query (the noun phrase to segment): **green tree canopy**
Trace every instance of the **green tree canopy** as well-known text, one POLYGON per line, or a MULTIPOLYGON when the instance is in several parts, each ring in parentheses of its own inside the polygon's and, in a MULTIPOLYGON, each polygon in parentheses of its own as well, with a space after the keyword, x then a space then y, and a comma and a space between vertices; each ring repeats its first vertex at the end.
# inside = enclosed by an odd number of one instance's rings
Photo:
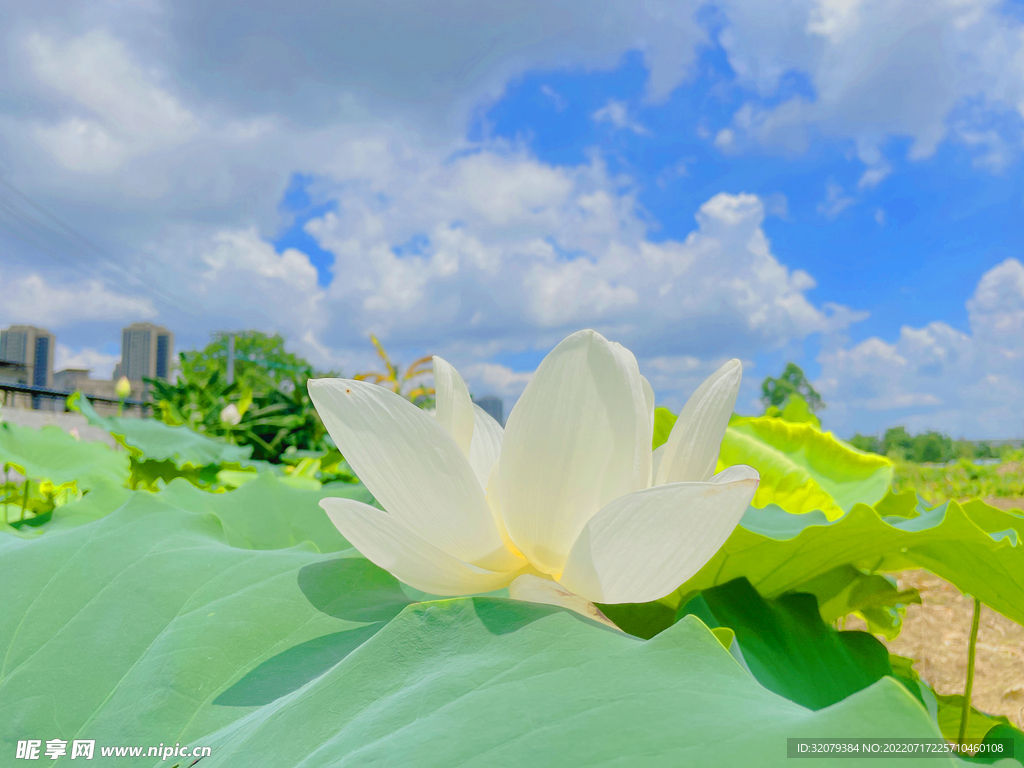
POLYGON ((794 363, 790 362, 786 366, 779 378, 766 377, 762 384, 762 402, 766 409, 773 407, 782 409, 792 394, 798 394, 805 400, 811 412, 817 412, 825 407, 820 395, 809 382, 801 368, 794 363))
MULTIPOLYGON (((285 350, 285 339, 279 334, 270 335, 256 330, 248 330, 235 333, 235 381, 242 387, 257 393, 263 393, 280 388, 286 380, 300 384, 317 373, 309 362, 299 356, 285 350)), ((187 379, 206 378, 214 371, 219 371, 222 379, 227 375, 228 332, 214 333, 210 343, 200 351, 182 352, 181 357, 181 371, 187 379)))

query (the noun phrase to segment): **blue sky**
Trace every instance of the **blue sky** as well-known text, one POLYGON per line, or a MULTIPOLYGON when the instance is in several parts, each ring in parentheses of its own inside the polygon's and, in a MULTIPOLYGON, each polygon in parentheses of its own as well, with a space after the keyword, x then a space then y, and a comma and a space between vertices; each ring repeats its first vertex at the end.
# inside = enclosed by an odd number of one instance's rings
POLYGON ((60 365, 88 367, 107 376, 115 363, 120 325, 149 318, 173 328, 180 348, 200 346, 213 331, 250 326, 286 334, 290 346, 323 367, 354 372, 372 363, 367 334, 377 333, 397 358, 441 353, 463 370, 474 392, 500 394, 511 407, 538 361, 565 334, 589 325, 632 348, 663 403, 677 409, 701 379, 730 356, 743 359, 747 374, 739 409, 755 411, 758 382, 793 359, 807 370, 826 397, 825 426, 845 435, 899 424, 977 438, 1024 434, 1024 116, 1024 16, 1020 2, 875 0, 724 0, 714 3, 628 3, 496 6, 467 17, 460 4, 440 0, 398 13, 379 3, 295 7, 151 3, 117 7, 89 2, 67 16, 11 3, 0 119, 0 171, 8 213, 0 216, 0 279, 15 287, 0 323, 35 322, 58 332, 60 365), (12 188, 53 214, 27 225, 9 206, 28 206, 12 188))

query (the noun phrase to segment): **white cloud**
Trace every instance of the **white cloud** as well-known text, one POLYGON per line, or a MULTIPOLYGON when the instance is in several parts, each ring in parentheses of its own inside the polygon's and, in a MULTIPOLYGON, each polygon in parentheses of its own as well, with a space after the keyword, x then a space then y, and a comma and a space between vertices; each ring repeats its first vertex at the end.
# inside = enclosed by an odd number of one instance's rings
POLYGON ((967 305, 970 330, 967 334, 938 321, 919 328, 903 326, 895 343, 872 337, 851 347, 831 350, 820 355, 821 375, 816 384, 829 406, 824 414, 830 428, 852 427, 873 432, 900 422, 915 431, 933 428, 974 439, 1018 437, 1024 427, 1024 265, 1012 257, 984 273, 967 305))
POLYGON ((758 94, 735 113, 732 128, 754 141, 798 152, 806 144, 809 130, 853 143, 861 160, 867 165, 860 187, 876 186, 891 170, 882 153, 890 137, 910 138, 910 159, 928 158, 951 131, 955 137, 992 155, 1009 149, 1000 131, 989 129, 1001 113, 1016 112, 1018 122, 1024 115, 1024 36, 1021 25, 994 0, 938 0, 926 3, 909 0, 725 0, 721 4, 728 22, 720 38, 740 82, 758 94), (813 99, 798 95, 778 100, 783 79, 796 72, 806 76, 814 92, 813 99), (985 107, 966 121, 961 115, 980 99, 985 107))
POLYGON ((575 168, 555 168, 512 149, 483 151, 444 162, 411 164, 391 180, 344 185, 337 190, 338 209, 306 225, 322 247, 335 253, 334 280, 326 290, 325 309, 332 316, 324 332, 334 338, 364 337, 370 330, 403 346, 419 347, 440 339, 491 342, 490 354, 509 349, 540 348, 581 327, 595 326, 639 347, 693 355, 740 354, 780 347, 814 333, 835 331, 859 318, 841 307, 817 307, 805 296, 815 282, 806 272, 789 270, 776 258, 763 231, 764 205, 757 196, 720 194, 707 201, 696 214, 697 228, 683 240, 650 241, 646 214, 636 204, 634 191, 609 175, 599 157, 575 168), (416 237, 421 245, 418 252, 401 251, 401 246, 416 237))
POLYGON ((54 370, 59 371, 66 369, 89 369, 91 378, 109 380, 112 376, 114 368, 120 361, 121 357, 119 354, 109 354, 87 347, 75 350, 62 343, 58 342, 55 347, 54 370))
MULTIPOLYGON (((485 4, 469 18, 451 1, 411 6, 398 15, 366 0, 327 5, 295 0, 288 15, 267 4, 175 2, 54 4, 44 1, 10 6, 2 34, 9 61, 1 74, 0 139, 3 176, 67 218, 155 288, 153 299, 128 296, 119 284, 92 278, 76 284, 37 264, 38 251, 5 249, 3 322, 33 322, 56 327, 87 321, 114 324, 150 317, 173 326, 184 344, 217 329, 253 325, 286 333, 318 363, 354 368, 367 331, 379 331, 400 349, 439 344, 489 355, 549 347, 566 331, 590 324, 635 347, 642 359, 711 361, 787 347, 816 333, 835 334, 864 315, 812 299, 813 279, 774 253, 762 227, 766 201, 746 194, 718 194, 701 205, 695 230, 682 240, 651 240, 649 218, 636 203, 636 189, 611 178, 598 158, 577 167, 554 167, 495 142, 467 143, 464 127, 521 74, 539 71, 613 69, 626 51, 639 50, 648 69, 647 105, 665 97, 686 80, 705 34, 694 18, 697 2, 608 3, 599 14, 584 2, 485 4), (293 172, 317 173, 317 201, 338 200, 338 211, 311 223, 308 230, 336 255, 333 284, 323 289, 307 256, 294 249, 278 255, 265 241, 282 224, 278 204, 293 172), (418 234, 427 242, 421 254, 394 253, 418 234), (456 13, 461 23, 425 35, 456 13)), ((914 157, 926 156, 949 132, 978 151, 985 167, 1004 165, 1017 149, 988 120, 993 111, 1023 110, 1020 28, 986 0, 944 0, 938 3, 738 0, 723 3, 723 42, 740 81, 766 99, 752 99, 717 136, 717 144, 735 153, 758 141, 800 152, 808 143, 807 128, 852 144, 865 167, 860 187, 877 185, 889 170, 884 151, 891 136, 910 136, 914 157), (805 73, 816 99, 777 99, 784 74, 805 73), (981 105, 967 117, 956 111, 971 96, 981 105)), ((632 131, 641 126, 610 102, 601 117, 632 131)), ((93 253, 72 252, 88 275, 93 253)), ((840 189, 828 210, 850 198, 840 189)))
POLYGON ((624 102, 613 99, 609 99, 604 106, 595 111, 591 116, 594 121, 600 123, 607 123, 619 130, 629 130, 640 136, 649 136, 650 132, 646 127, 630 116, 628 105, 624 102))
POLYGON ((819 213, 829 218, 834 218, 856 202, 852 196, 846 195, 842 186, 834 182, 828 182, 826 189, 826 197, 824 201, 818 205, 817 209, 819 213))
POLYGON ((548 85, 544 84, 540 89, 543 95, 550 99, 557 112, 561 112, 566 108, 567 104, 566 100, 561 95, 548 85))
POLYGON ((63 116, 54 121, 35 123, 34 132, 39 144, 67 169, 84 172, 110 172, 137 155, 179 145, 194 136, 199 130, 198 120, 174 97, 159 86, 154 75, 143 71, 132 58, 122 43, 103 31, 91 31, 82 36, 60 43, 36 33, 30 34, 25 45, 31 69, 39 84, 64 100, 67 106, 63 116))
POLYGON ((506 366, 495 363, 473 363, 461 369, 460 373, 475 394, 484 395, 496 395, 503 398, 517 399, 533 375, 533 371, 517 372, 506 366))
POLYGON ((21 276, 7 277, 0 274, 0 283, 3 287, 4 300, 0 306, 0 324, 30 324, 53 329, 88 321, 136 321, 156 318, 157 312, 149 300, 111 291, 98 280, 61 284, 53 283, 36 272, 21 276))

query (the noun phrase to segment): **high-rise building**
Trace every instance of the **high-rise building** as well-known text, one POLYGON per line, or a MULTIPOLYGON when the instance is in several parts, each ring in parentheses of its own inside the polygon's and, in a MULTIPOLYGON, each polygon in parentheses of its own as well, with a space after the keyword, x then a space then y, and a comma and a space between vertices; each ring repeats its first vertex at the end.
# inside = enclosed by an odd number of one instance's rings
POLYGON ((53 384, 53 372, 55 337, 45 329, 28 326, 14 325, 0 332, 0 360, 18 363, 26 366, 28 383, 33 386, 51 388, 53 384))
POLYGON ((132 381, 140 381, 145 378, 168 379, 172 370, 174 337, 172 333, 165 328, 149 323, 136 323, 122 330, 122 358, 114 373, 114 379, 125 376, 132 381))
POLYGON ((480 408, 486 412, 500 424, 504 425, 503 416, 503 402, 501 398, 494 396, 485 396, 478 399, 474 398, 473 400, 480 408))

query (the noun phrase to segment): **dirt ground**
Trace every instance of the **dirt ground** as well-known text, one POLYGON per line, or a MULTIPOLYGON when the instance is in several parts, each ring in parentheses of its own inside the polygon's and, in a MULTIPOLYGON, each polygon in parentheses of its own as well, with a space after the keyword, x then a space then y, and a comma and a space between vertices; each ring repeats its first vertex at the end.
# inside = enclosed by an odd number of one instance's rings
MULTIPOLYGON (((922 605, 909 605, 901 633, 892 641, 883 640, 891 652, 916 659, 915 670, 940 694, 962 694, 964 689, 970 632, 973 612, 973 600, 965 597, 949 583, 923 569, 897 574, 900 589, 916 587, 922 596, 922 605)), ((977 644, 975 675, 972 702, 977 709, 995 715, 1005 715, 1019 728, 1024 729, 1024 627, 983 605, 977 644)), ((990 503, 1005 509, 1024 507, 1024 499, 986 499, 990 503)), ((846 628, 854 629, 852 621, 846 628)))

